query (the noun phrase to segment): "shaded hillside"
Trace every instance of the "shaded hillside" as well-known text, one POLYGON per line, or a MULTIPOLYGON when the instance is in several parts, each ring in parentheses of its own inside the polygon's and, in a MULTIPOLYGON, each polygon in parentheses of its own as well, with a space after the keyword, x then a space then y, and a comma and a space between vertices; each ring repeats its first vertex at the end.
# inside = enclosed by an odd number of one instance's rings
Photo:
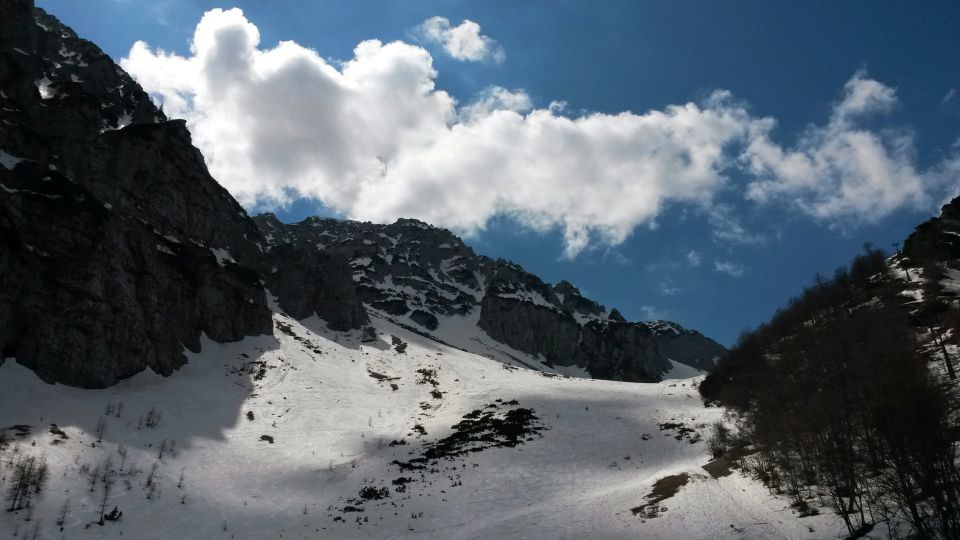
POLYGON ((26 0, 0 3, 0 226, 4 230, 0 250, 0 359, 14 357, 48 380, 83 386, 104 386, 148 368, 166 375, 184 363, 183 348, 198 350, 201 333, 224 342, 271 331, 270 312, 256 273, 216 255, 230 247, 252 253, 257 247, 248 241, 260 233, 231 196, 210 177, 183 121, 168 121, 139 86, 99 49, 26 0))
POLYGON ((860 536, 876 527, 891 535, 945 538, 960 538, 960 470, 957 465, 955 338, 949 321, 957 320, 953 268, 956 264, 954 236, 956 201, 945 207, 942 216, 918 227, 901 254, 888 260, 881 252, 869 248, 830 279, 820 277, 765 324, 743 336, 700 387, 704 399, 739 411, 739 441, 723 436, 716 453, 750 444, 754 456, 743 461, 749 471, 775 489, 791 496, 798 511, 810 513, 826 507, 842 517, 851 536, 860 536))

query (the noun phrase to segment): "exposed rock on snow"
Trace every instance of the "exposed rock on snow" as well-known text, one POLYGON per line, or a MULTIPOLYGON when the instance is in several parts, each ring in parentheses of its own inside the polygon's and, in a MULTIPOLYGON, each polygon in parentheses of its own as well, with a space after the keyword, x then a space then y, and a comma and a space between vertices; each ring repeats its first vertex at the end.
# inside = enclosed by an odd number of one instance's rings
MULTIPOLYGON (((615 309, 608 314, 603 306, 582 296, 578 289, 565 280, 552 287, 515 264, 478 255, 451 232, 413 220, 399 220, 391 226, 311 217, 299 223, 283 224, 270 213, 253 217, 273 247, 293 261, 321 251, 347 261, 361 301, 368 307, 449 343, 458 342, 444 321, 470 317, 484 336, 535 359, 522 365, 580 369, 597 378, 633 381, 656 381, 672 368, 669 359, 709 371, 715 359, 726 352, 722 346, 698 333, 665 321, 631 323, 624 320, 615 309)), ((269 280, 271 291, 281 279, 269 280)), ((289 304, 297 304, 303 298, 290 298, 289 304)))

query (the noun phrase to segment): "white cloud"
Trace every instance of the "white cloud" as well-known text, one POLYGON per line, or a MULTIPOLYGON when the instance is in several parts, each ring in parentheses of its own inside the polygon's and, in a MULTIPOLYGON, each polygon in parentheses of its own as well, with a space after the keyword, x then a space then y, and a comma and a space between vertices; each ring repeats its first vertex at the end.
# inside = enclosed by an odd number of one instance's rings
MULTIPOLYGON (((734 169, 757 175, 745 194, 756 202, 795 200, 804 211, 827 220, 842 217, 873 220, 905 205, 921 205, 928 199, 911 159, 912 140, 903 134, 879 134, 855 128, 859 118, 895 106, 893 90, 858 73, 846 86, 846 94, 826 127, 811 128, 795 149, 784 149, 769 139, 774 120, 754 116, 727 92, 717 91, 700 103, 687 103, 641 113, 567 115, 561 101, 539 109, 523 90, 491 86, 462 107, 436 84, 432 57, 424 48, 401 42, 364 41, 356 46, 352 60, 333 66, 315 51, 286 40, 269 49, 260 48, 260 34, 239 9, 208 11, 197 26, 189 57, 166 53, 138 41, 120 64, 162 103, 169 116, 185 118, 212 174, 245 206, 263 210, 309 196, 352 219, 389 222, 401 217, 417 218, 467 235, 484 229, 491 218, 500 214, 538 232, 559 227, 563 232, 565 257, 574 257, 589 246, 618 246, 639 226, 652 227, 664 206, 682 204, 704 211, 720 240, 743 242, 752 238, 731 210, 714 200, 717 193, 741 193, 729 176, 734 169)), ((471 50, 461 41, 459 51, 471 50)))
POLYGON ((525 113, 533 108, 533 102, 529 95, 523 90, 512 91, 498 86, 490 86, 482 91, 473 102, 460 108, 460 118, 467 123, 476 120, 481 120, 497 110, 507 110, 519 113, 525 113))
POLYGON ((731 162, 724 149, 748 134, 755 119, 720 91, 701 104, 687 103, 645 113, 595 114, 572 118, 563 115, 562 104, 534 110, 526 93, 493 87, 460 110, 449 94, 435 88, 431 56, 424 49, 400 42, 365 41, 355 48, 355 57, 337 69, 314 51, 287 41, 269 50, 259 49, 259 32, 238 10, 217 10, 207 12, 197 27, 190 58, 152 50, 140 41, 120 63, 151 93, 160 97, 169 115, 186 118, 214 176, 246 206, 285 204, 293 197, 314 197, 350 218, 386 222, 402 217, 414 217, 467 234, 483 229, 494 214, 510 215, 523 225, 541 231, 560 226, 564 233, 566 256, 575 256, 591 243, 618 245, 640 224, 651 224, 666 202, 709 203, 712 193, 726 181, 723 171, 731 162))
POLYGON ((764 242, 766 238, 762 235, 748 230, 742 223, 737 214, 736 210, 729 204, 715 202, 709 209, 707 213, 707 218, 712 228, 712 234, 715 239, 732 244, 755 244, 764 242))
POLYGON ((737 263, 730 261, 715 261, 715 270, 718 272, 723 273, 735 278, 739 278, 743 275, 744 271, 743 267, 737 263))
POLYGON ((644 320, 659 320, 665 318, 665 313, 660 310, 654 306, 648 305, 644 305, 640 307, 644 320))
POLYGON ((668 296, 674 296, 683 290, 674 284, 668 281, 663 282, 659 283, 659 289, 661 294, 668 296))
POLYGON ((475 22, 466 19, 455 27, 451 26, 450 21, 444 17, 436 16, 428 19, 417 27, 418 34, 427 41, 440 44, 447 53, 455 59, 463 61, 480 61, 491 57, 496 63, 502 63, 506 57, 505 51, 492 39, 481 34, 481 26, 475 22))
POLYGON ((699 267, 702 261, 701 255, 695 250, 692 250, 687 253, 685 257, 689 265, 693 267, 699 267))
POLYGON ((912 134, 902 130, 873 131, 859 126, 859 122, 869 115, 887 112, 897 104, 895 90, 867 77, 861 70, 846 83, 844 99, 835 105, 829 122, 824 126, 810 126, 794 149, 785 149, 770 141, 766 129, 755 135, 742 156, 744 164, 757 179, 748 184, 747 197, 758 202, 787 201, 811 216, 831 224, 875 222, 900 209, 926 207, 931 203, 928 195, 929 183, 914 165, 914 148, 912 134))

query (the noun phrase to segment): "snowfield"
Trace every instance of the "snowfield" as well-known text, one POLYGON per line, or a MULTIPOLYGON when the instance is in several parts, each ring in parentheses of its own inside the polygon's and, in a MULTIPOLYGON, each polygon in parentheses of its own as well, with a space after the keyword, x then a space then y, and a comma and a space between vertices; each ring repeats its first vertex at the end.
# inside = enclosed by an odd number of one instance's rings
MULTIPOLYGON (((222 345, 205 339, 200 354, 189 354, 189 363, 168 379, 145 372, 106 390, 86 390, 45 383, 9 358, 0 368, 0 425, 14 441, 0 454, 0 486, 5 494, 12 483, 12 463, 23 456, 46 457, 51 478, 26 510, 0 512, 0 537, 5 538, 365 538, 836 538, 843 527, 833 515, 798 518, 786 502, 737 472, 715 480, 705 472, 707 425, 721 417, 721 409, 703 407, 695 386, 699 379, 675 379, 656 384, 623 383, 576 378, 530 370, 444 345, 374 316, 378 340, 363 344, 360 332, 332 333, 316 318, 298 322, 276 313, 274 334, 222 345), (635 514, 631 509, 644 506, 656 480, 685 473, 689 481, 673 495, 635 514), (122 519, 98 524, 104 491, 102 478, 91 486, 91 473, 109 459, 114 473, 105 508, 123 511, 122 519), (476 439, 455 447, 464 454, 417 461, 484 422, 502 431, 475 431, 476 439), (517 431, 504 427, 525 408, 534 416, 517 431), (151 408, 161 415, 155 427, 144 425, 151 408), (56 522, 66 501, 69 506, 61 529, 56 522), (105 426, 100 443, 96 431, 101 418, 105 426), (120 445, 128 451, 121 471, 120 445), (394 461, 414 466, 403 471, 394 461)), ((688 368, 676 370, 679 377, 696 373, 688 368)))

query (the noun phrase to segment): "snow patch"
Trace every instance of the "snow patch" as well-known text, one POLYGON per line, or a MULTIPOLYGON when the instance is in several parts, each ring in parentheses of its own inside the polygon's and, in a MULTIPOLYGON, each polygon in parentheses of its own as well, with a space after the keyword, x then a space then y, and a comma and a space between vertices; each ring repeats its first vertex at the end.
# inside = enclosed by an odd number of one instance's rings
POLYGON ((663 380, 668 380, 687 379, 706 375, 706 372, 685 364, 669 359, 668 360, 672 366, 670 370, 663 374, 663 380))
POLYGON ((227 250, 219 248, 210 248, 211 253, 215 256, 218 264, 222 267, 226 265, 226 263, 235 263, 235 261, 232 257, 227 250))
POLYGON ((53 83, 46 75, 44 77, 35 81, 34 83, 42 99, 50 99, 55 97, 55 92, 49 86, 53 83))
POLYGON ((26 160, 23 158, 17 157, 2 150, 0 150, 0 166, 2 166, 8 170, 13 170, 17 164, 26 160))

